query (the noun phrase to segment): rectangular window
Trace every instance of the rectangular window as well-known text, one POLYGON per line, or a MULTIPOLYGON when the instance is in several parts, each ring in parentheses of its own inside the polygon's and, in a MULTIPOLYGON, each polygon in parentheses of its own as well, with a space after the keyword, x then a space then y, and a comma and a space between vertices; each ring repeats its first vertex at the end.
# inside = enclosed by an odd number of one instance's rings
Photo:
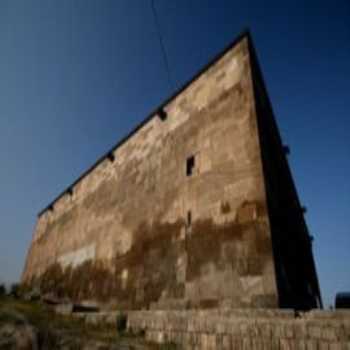
POLYGON ((188 211, 187 214, 187 225, 189 228, 192 224, 192 215, 191 211, 188 211))
POLYGON ((196 157, 192 156, 188 158, 187 157, 186 168, 186 175, 189 176, 193 175, 194 171, 195 163, 195 158, 196 157))

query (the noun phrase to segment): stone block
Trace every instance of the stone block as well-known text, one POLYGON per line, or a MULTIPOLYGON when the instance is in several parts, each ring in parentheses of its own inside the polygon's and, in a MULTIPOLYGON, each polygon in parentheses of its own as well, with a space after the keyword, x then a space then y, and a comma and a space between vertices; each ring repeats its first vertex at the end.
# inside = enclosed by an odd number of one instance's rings
POLYGON ((308 333, 310 337, 316 339, 320 339, 322 334, 320 326, 315 324, 311 324, 313 325, 308 326, 308 333))
POLYGON ((337 342, 333 342, 329 343, 329 350, 342 350, 342 344, 337 342))
POLYGON ((225 350, 232 350, 232 339, 231 335, 225 334, 222 337, 222 349, 225 350))
POLYGON ((58 314, 67 316, 72 314, 74 305, 71 303, 66 303, 64 304, 59 304, 55 306, 55 312, 58 314))
POLYGON ((321 340, 319 341, 318 342, 318 350, 329 350, 329 343, 327 341, 321 340))

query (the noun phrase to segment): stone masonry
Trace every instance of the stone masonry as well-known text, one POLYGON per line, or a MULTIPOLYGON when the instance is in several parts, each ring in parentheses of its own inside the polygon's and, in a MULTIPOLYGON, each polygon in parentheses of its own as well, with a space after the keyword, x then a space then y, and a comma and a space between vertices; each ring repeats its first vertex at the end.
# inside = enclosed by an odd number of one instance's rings
POLYGON ((234 310, 168 311, 133 311, 128 313, 128 327, 130 332, 137 333, 145 333, 147 340, 161 344, 173 343, 181 346, 181 349, 196 350, 271 350, 346 350, 350 349, 350 312, 346 310, 338 311, 321 311, 317 310, 306 313, 296 314, 291 310, 243 310, 238 309, 234 310))
POLYGON ((102 158, 39 214, 22 279, 25 284, 43 283, 51 293, 61 284, 61 293, 77 300, 86 299, 107 302, 121 309, 215 308, 228 305, 233 308, 256 307, 292 307, 304 309, 320 306, 321 302, 309 237, 275 122, 249 34, 245 33, 182 88, 153 112, 146 120, 102 158), (58 265, 61 279, 50 281, 56 270, 58 265))

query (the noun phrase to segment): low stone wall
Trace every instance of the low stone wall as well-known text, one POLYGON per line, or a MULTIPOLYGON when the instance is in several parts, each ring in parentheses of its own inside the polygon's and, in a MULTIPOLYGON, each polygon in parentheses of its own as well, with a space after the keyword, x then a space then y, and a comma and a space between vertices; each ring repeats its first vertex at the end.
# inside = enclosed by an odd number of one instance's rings
POLYGON ((350 350, 350 311, 312 311, 307 313, 297 314, 290 310, 242 310, 172 311, 136 311, 128 312, 128 329, 133 332, 145 332, 147 340, 158 343, 173 343, 181 345, 181 348, 202 350, 209 349, 245 349, 249 350, 262 349, 272 349, 339 350, 350 350))
POLYGON ((95 325, 105 324, 106 325, 115 326, 117 322, 117 318, 124 314, 126 314, 120 311, 115 311, 113 312, 74 312, 72 315, 73 317, 81 320, 85 322, 86 324, 95 325))

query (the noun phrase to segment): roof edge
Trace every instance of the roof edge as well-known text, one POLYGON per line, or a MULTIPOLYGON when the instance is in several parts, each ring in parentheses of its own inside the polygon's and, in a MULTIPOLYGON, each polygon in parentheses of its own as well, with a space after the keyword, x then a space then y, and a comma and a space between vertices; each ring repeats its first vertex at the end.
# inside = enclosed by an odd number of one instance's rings
POLYGON ((74 186, 78 184, 81 180, 96 168, 102 161, 106 159, 111 152, 113 152, 123 144, 139 130, 157 114, 159 110, 163 109, 167 105, 179 95, 190 85, 197 79, 207 70, 226 54, 229 51, 237 45, 241 41, 245 38, 252 44, 251 36, 249 28, 245 28, 247 29, 242 30, 240 34, 222 50, 212 58, 200 69, 190 79, 177 89, 156 108, 151 111, 144 120, 143 120, 106 152, 99 158, 70 185, 67 187, 53 200, 37 214, 38 217, 42 216, 46 211, 53 208, 54 204, 66 194, 70 192, 74 186))

